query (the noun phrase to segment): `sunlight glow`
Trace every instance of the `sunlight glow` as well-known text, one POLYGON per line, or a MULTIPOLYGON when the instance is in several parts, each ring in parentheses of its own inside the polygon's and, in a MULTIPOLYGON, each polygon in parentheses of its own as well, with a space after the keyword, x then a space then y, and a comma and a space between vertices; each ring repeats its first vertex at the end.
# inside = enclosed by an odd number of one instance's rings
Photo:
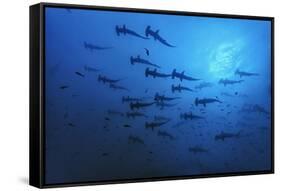
POLYGON ((230 42, 221 44, 211 52, 209 58, 210 62, 209 67, 209 71, 213 76, 215 78, 227 78, 231 77, 234 73, 234 72, 240 65, 242 61, 241 54, 243 48, 243 44, 242 41, 237 41, 233 42, 230 42))

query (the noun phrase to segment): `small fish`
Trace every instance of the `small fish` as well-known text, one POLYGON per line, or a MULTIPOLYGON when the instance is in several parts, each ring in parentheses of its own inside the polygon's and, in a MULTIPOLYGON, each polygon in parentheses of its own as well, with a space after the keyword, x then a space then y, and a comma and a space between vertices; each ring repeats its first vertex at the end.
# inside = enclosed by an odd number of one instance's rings
POLYGON ((68 118, 68 114, 67 111, 64 115, 64 119, 68 118))
POLYGON ((89 66, 87 65, 85 65, 84 68, 85 71, 90 72, 96 72, 101 71, 97 69, 89 66))
POLYGON ((110 154, 108 153, 102 153, 102 156, 108 156, 110 154))
POLYGON ((113 110, 107 110, 107 113, 110 115, 115 115, 124 116, 124 113, 119 111, 113 110))
POLYGON ((85 77, 85 75, 79 72, 75 72, 76 75, 83 77, 85 77))
POLYGON ((68 123, 67 125, 71 127, 75 127, 76 126, 72 123, 68 123))
POLYGON ((198 146, 193 146, 195 147, 189 147, 188 151, 189 149, 189 152, 196 154, 199 153, 205 153, 209 152, 208 149, 206 149, 202 147, 198 146))
POLYGON ((124 124, 123 127, 128 128, 132 127, 130 126, 132 125, 124 124))
POLYGON ((157 134, 157 135, 165 138, 166 137, 170 139, 170 140, 174 140, 176 138, 174 136, 169 133, 168 132, 159 130, 157 134))
POLYGON ((64 89, 66 89, 70 87, 66 85, 64 85, 59 87, 59 88, 63 90, 64 89))
POLYGON ((128 137, 128 143, 138 143, 144 145, 144 142, 140 137, 131 135, 128 137))
POLYGON ((106 121, 110 121, 110 118, 106 117, 105 118, 106 121))

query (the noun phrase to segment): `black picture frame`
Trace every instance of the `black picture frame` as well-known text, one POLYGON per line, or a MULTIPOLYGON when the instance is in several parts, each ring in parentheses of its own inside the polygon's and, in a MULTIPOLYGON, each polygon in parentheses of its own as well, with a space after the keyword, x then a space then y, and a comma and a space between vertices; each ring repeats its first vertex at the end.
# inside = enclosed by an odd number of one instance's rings
POLYGON ((142 9, 98 6, 80 5, 64 4, 44 3, 40 3, 35 5, 30 6, 30 127, 29 131, 30 135, 29 158, 29 184, 39 188, 47 188, 73 186, 94 185, 102 184, 125 183, 170 180, 187 179, 200 178, 221 177, 246 175, 269 174, 274 173, 274 17, 267 17, 243 15, 217 14, 211 13, 201 13, 177 11, 164 10, 142 9), (44 85, 45 81, 44 76, 45 52, 44 54, 45 36, 44 32, 45 30, 45 13, 44 11, 46 7, 52 7, 78 9, 85 9, 109 11, 149 13, 171 15, 194 16, 220 18, 240 19, 259 20, 271 21, 271 102, 271 153, 271 170, 231 173, 219 173, 204 175, 173 176, 171 177, 155 177, 136 179, 126 179, 91 182, 80 182, 78 183, 72 182, 60 184, 45 184, 45 161, 44 161, 45 129, 44 125, 45 121, 44 117, 45 99, 44 95, 45 89, 44 85))

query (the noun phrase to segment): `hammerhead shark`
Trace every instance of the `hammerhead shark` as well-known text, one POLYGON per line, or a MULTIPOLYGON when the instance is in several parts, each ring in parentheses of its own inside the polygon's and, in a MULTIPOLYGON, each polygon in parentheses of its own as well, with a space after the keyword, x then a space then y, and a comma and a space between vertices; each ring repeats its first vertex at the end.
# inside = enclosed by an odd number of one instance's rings
POLYGON ((137 63, 142 64, 148 65, 158 68, 160 68, 160 66, 152 63, 151 62, 147 60, 142 58, 138 55, 139 56, 135 57, 131 56, 130 59, 130 63, 133 65, 137 63))
POLYGON ((216 135, 215 136, 215 140, 222 140, 223 141, 228 138, 239 138, 241 133, 241 131, 240 131, 237 133, 228 133, 221 131, 221 133, 216 135))
POLYGON ((174 140, 175 138, 172 134, 168 133, 169 132, 159 130, 157 133, 158 136, 165 137, 169 138, 170 140, 174 140))
POLYGON ((156 105, 158 108, 159 106, 162 111, 165 107, 173 107, 177 105, 177 103, 173 104, 164 102, 156 102, 156 105))
POLYGON ((151 70, 148 69, 150 68, 146 68, 145 73, 145 75, 146 77, 151 76, 154 78, 158 77, 162 78, 166 78, 172 76, 170 74, 166 74, 157 72, 157 69, 151 70))
POLYGON ((177 86, 173 85, 172 84, 171 89, 173 93, 176 91, 181 92, 183 90, 189 91, 193 92, 193 90, 187 87, 181 86, 180 84, 177 86))
POLYGON ((126 27, 125 25, 121 26, 116 25, 115 29, 118 36, 120 36, 120 34, 124 34, 124 35, 128 34, 142 39, 148 39, 148 38, 143 36, 139 34, 134 31, 127 28, 126 27))
POLYGON ((107 110, 107 112, 110 116, 111 115, 124 116, 124 113, 119 111, 113 110, 109 110, 111 109, 107 110))
POLYGON ((85 71, 90 72, 98 72, 99 70, 90 66, 86 65, 85 64, 84 69, 85 71))
POLYGON ((128 143, 135 143, 144 144, 144 141, 142 139, 137 136, 129 135, 128 139, 128 143))
POLYGON ((154 118, 155 121, 169 121, 172 119, 164 116, 156 115, 155 115, 154 118))
POLYGON ((146 103, 144 102, 138 102, 138 101, 134 103, 130 103, 130 106, 131 110, 138 109, 150 106, 154 104, 155 102, 146 103))
POLYGON ((260 74, 256 73, 252 73, 241 71, 238 69, 235 71, 235 75, 239 75, 241 79, 243 76, 257 76, 260 74))
POLYGON ((193 120, 200 119, 204 119, 206 118, 196 115, 194 115, 191 111, 190 113, 186 113, 180 114, 180 118, 183 119, 187 120, 188 119, 193 120))
POLYGON ((127 102, 138 101, 142 101, 142 99, 140 98, 135 98, 127 96, 128 97, 123 96, 122 99, 122 103, 127 102))
POLYGON ((155 40, 156 42, 157 40, 164 45, 168 46, 169 47, 176 47, 170 44, 163 38, 159 35, 159 30, 153 31, 152 29, 151 31, 151 26, 147 26, 145 32, 146 37, 152 36, 155 40))
POLYGON ((214 85, 212 83, 208 82, 203 82, 198 85, 194 87, 196 88, 194 89, 198 89, 202 90, 202 89, 207 87, 211 87, 214 85))
POLYGON ((100 81, 104 83, 110 83, 111 84, 116 83, 122 80, 120 79, 111 79, 105 76, 99 75, 98 76, 98 81, 100 81))
POLYGON ((221 84, 225 85, 223 86, 236 84, 238 83, 241 83, 245 80, 232 80, 224 79, 220 79, 218 83, 221 84))
POLYGON ((113 83, 110 83, 109 87, 115 90, 123 90, 128 91, 130 90, 125 87, 117 85, 113 83))
POLYGON ((114 47, 105 47, 99 46, 89 43, 88 44, 85 40, 84 43, 84 48, 90 50, 90 51, 97 50, 102 50, 111 49, 114 47))
POLYGON ((154 130, 154 128, 159 127, 167 123, 168 123, 168 121, 160 122, 152 121, 154 122, 145 122, 145 128, 147 129, 151 128, 150 129, 154 130))
POLYGON ((206 98, 202 99, 196 98, 194 104, 195 102, 196 107, 197 106, 200 104, 202 104, 205 108, 206 106, 206 104, 213 103, 215 102, 222 103, 220 100, 212 98, 206 98))
POLYGON ((208 149, 206 149, 202 147, 198 146, 193 146, 195 147, 189 147, 188 151, 189 149, 189 152, 191 152, 195 154, 200 153, 204 153, 208 152, 208 149))
POLYGON ((193 78, 185 75, 184 72, 184 71, 180 73, 175 71, 177 70, 175 68, 172 72, 171 77, 172 75, 172 79, 177 78, 181 79, 180 80, 180 81, 184 80, 193 81, 197 81, 201 79, 199 79, 193 78))
POLYGON ((159 95, 159 93, 156 93, 154 97, 154 100, 158 102, 171 101, 176 99, 180 99, 180 97, 167 97, 164 95, 159 95))
POLYGON ((143 113, 137 112, 127 112, 126 115, 128 118, 142 117, 146 117, 145 118, 148 116, 143 113))

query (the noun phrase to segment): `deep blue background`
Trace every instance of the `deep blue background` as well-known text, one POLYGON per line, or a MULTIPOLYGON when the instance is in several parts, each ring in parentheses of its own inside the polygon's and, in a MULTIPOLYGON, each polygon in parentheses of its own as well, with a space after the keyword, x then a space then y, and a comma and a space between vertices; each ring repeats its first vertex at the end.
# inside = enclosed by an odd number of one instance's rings
POLYGON ((271 122, 270 118, 271 102, 270 66, 271 58, 270 30, 271 26, 270 21, 263 21, 168 15, 53 8, 46 8, 46 27, 45 31, 46 45, 46 149, 46 184, 155 177, 196 175, 203 174, 269 170, 271 166, 271 122), (177 96, 182 98, 171 102, 178 105, 161 110, 155 106, 139 110, 149 117, 130 119, 125 116, 111 115, 106 112, 110 109, 125 113, 130 111, 129 103, 122 103, 121 96, 144 97, 146 102, 151 102, 156 92, 171 97, 177 96), (145 65, 131 65, 128 58, 139 55, 162 67, 159 72, 171 73, 174 68, 186 74, 203 80, 195 82, 175 79, 146 78, 144 74, 145 65), (143 35, 148 24, 155 30, 159 29, 159 34, 176 47, 168 47, 153 39, 146 40, 128 35, 116 36, 115 25, 123 25, 143 35), (259 76, 243 77, 243 83, 225 87, 217 82, 222 78, 240 80, 240 76, 234 75, 236 69, 260 74, 259 76), (110 89, 108 84, 103 84, 97 80, 99 74, 115 79, 123 79, 117 84, 130 89, 127 91, 110 89), (153 122, 155 114, 172 118, 169 122, 153 131, 144 127, 145 122, 153 122), (224 103, 211 103, 205 108, 201 105, 196 107, 193 101, 197 98, 217 98, 224 103), (257 112, 242 112, 243 107, 248 104, 257 104, 270 113, 257 112), (191 112, 206 118, 202 120, 180 120, 180 113, 191 112), (239 137, 230 138, 223 141, 214 139, 222 131, 232 133, 241 132, 239 137), (185 86, 197 91, 195 92, 184 91, 181 93, 171 93, 171 84, 185 86), (99 46, 112 47, 112 49, 91 51, 83 47, 83 41, 99 46), (194 88, 202 82, 210 82, 214 86, 200 90, 194 88), (138 137, 143 140, 144 144, 128 142, 129 135, 138 137), (205 149, 209 152, 192 153, 188 148, 197 146, 205 149), (175 139, 173 140, 158 135, 158 130, 169 132, 175 139), (100 72, 89 72, 83 69, 85 65, 98 69, 100 72), (146 56, 144 48, 150 49, 150 55, 146 56), (86 77, 79 76, 74 72, 79 72, 86 77), (128 123, 132 128, 123 127, 128 123), (69 86, 62 90, 60 86, 69 86))

